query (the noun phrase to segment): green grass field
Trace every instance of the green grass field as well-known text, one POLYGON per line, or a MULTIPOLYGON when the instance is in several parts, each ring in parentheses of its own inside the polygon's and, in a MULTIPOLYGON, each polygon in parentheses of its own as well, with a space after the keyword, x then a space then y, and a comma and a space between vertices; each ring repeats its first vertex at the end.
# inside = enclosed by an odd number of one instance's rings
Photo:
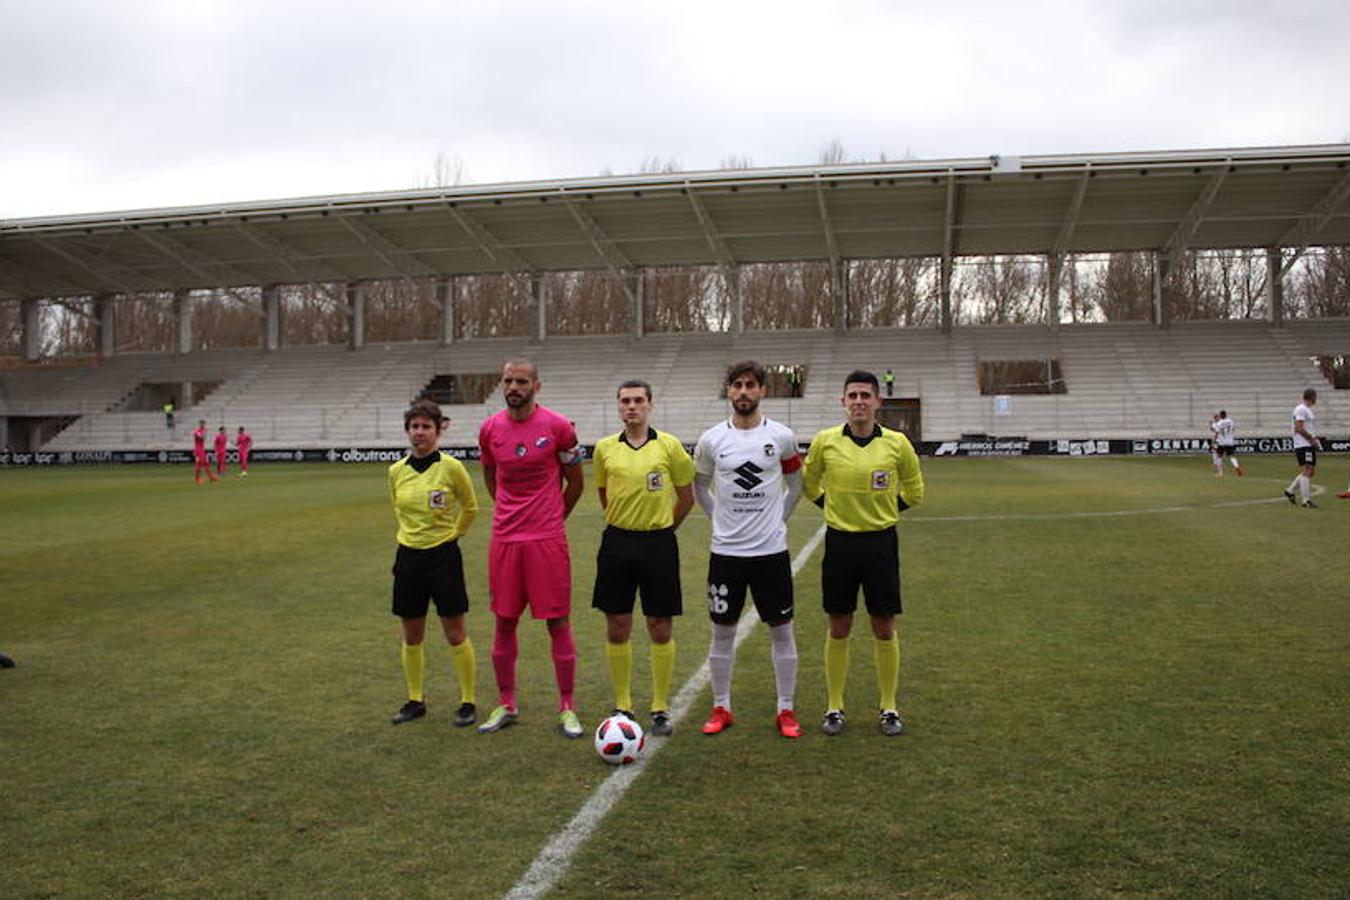
MULTIPOLYGON (((901 699, 908 734, 889 740, 875 732, 871 638, 855 628, 846 734, 829 739, 816 730, 824 705, 818 551, 797 577, 801 741, 776 738, 767 636, 762 626, 741 646, 735 678, 736 727, 714 739, 698 734, 705 699, 654 757, 558 882, 556 896, 1080 897, 1104 895, 1346 897, 1350 877, 1350 593, 1344 584, 1350 504, 1325 493, 1320 510, 1294 509, 1278 497, 1293 465, 1283 457, 1248 458, 1248 477, 1213 479, 1206 459, 925 460, 930 500, 903 525, 905 603, 901 699)), ((585 741, 566 742, 554 731, 552 670, 542 625, 522 626, 521 724, 495 736, 449 726, 457 694, 443 640, 429 641, 428 718, 394 729, 387 720, 403 700, 396 622, 387 611, 394 529, 381 466, 258 466, 250 479, 195 486, 186 467, 0 470, 0 644, 20 665, 0 674, 0 888, 6 896, 501 896, 610 772, 585 741)), ((591 487, 568 525, 573 549, 580 708, 589 726, 612 705, 604 672, 602 617, 588 607, 601 516, 591 487)), ((677 688, 703 663, 708 643, 702 591, 708 521, 697 511, 681 531, 687 613, 677 624, 677 688)), ((489 510, 465 539, 482 709, 494 703, 485 568, 489 510)), ((803 505, 791 524, 794 554, 820 525, 819 511, 803 505)), ((648 701, 646 636, 636 638, 635 687, 640 708, 648 701)), ((1326 457, 1319 481, 1334 491, 1344 485, 1345 461, 1326 457)))

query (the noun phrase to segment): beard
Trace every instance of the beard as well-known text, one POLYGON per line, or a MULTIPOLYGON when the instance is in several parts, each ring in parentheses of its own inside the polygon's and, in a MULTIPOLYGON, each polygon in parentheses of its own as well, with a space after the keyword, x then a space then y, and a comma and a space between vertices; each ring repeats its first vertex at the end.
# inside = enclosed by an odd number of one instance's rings
POLYGON ((759 404, 758 398, 748 397, 740 397, 732 401, 733 408, 739 415, 750 415, 757 411, 759 404))
POLYGON ((520 408, 532 401, 535 395, 534 390, 522 392, 511 392, 505 395, 505 403, 512 408, 520 408))

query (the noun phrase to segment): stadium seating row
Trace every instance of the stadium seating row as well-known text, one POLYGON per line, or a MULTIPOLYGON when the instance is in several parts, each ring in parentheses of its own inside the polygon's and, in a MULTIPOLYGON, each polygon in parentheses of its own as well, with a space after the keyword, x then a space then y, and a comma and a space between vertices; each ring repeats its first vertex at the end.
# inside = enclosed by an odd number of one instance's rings
MULTIPOLYGON (((1261 322, 1181 322, 1164 331, 1144 323, 1074 325, 1052 330, 1042 326, 978 326, 961 328, 948 336, 925 330, 880 329, 839 334, 819 331, 652 335, 639 341, 615 336, 556 337, 535 345, 524 339, 487 339, 452 344, 408 343, 369 346, 355 350, 332 346, 290 348, 272 352, 253 349, 211 350, 185 354, 121 354, 88 366, 32 367, 0 372, 0 416, 75 418, 43 448, 51 451, 183 447, 197 418, 229 429, 247 425, 260 447, 397 446, 402 442, 400 411, 437 374, 495 373, 504 357, 522 355, 538 362, 544 386, 540 400, 571 417, 586 444, 620 427, 612 400, 617 383, 632 376, 648 379, 656 393, 654 424, 690 440, 725 413, 719 394, 720 372, 730 361, 751 357, 766 364, 806 367, 802 397, 767 399, 764 410, 805 435, 839 420, 839 383, 853 367, 896 372, 895 396, 920 400, 923 440, 944 440, 971 433, 1037 438, 1092 437, 1204 436, 1211 413, 1225 407, 1247 434, 1283 434, 1290 409, 1306 385, 1324 390, 1319 409, 1324 431, 1350 423, 1350 399, 1336 396, 1311 359, 1314 355, 1350 353, 1350 320, 1296 321, 1278 329, 1261 322), (1002 406, 980 393, 976 371, 981 361, 1057 358, 1068 389, 1064 394, 1018 395, 1002 406), (179 407, 175 432, 167 431, 162 413, 124 408, 142 385, 188 383, 215 386, 192 407, 179 407)), ((452 444, 472 445, 479 421, 501 406, 499 394, 482 403, 450 406, 452 444)))

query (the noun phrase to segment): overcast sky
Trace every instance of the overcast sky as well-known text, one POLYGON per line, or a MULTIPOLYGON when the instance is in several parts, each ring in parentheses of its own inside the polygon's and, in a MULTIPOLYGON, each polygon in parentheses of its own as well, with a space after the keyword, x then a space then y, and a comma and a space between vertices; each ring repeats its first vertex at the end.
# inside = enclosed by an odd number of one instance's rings
POLYGON ((438 154, 467 184, 629 173, 656 159, 688 170, 718 168, 734 158, 759 166, 813 164, 834 140, 854 159, 938 158, 1350 142, 1350 3, 1345 0, 1102 0, 923 2, 758 0, 585 2, 288 0, 0 0, 0 219, 422 187, 434 182, 438 154))

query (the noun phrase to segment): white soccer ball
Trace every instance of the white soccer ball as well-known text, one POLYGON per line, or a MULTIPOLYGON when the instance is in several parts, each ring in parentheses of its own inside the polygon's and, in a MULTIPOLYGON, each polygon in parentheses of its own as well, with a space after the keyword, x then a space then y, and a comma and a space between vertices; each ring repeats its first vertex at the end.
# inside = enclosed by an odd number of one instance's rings
POLYGON ((641 756, 645 746, 645 735, 641 726, 630 718, 620 715, 613 715, 603 720, 595 730, 594 745, 597 753, 605 762, 615 765, 625 765, 637 761, 641 756))

